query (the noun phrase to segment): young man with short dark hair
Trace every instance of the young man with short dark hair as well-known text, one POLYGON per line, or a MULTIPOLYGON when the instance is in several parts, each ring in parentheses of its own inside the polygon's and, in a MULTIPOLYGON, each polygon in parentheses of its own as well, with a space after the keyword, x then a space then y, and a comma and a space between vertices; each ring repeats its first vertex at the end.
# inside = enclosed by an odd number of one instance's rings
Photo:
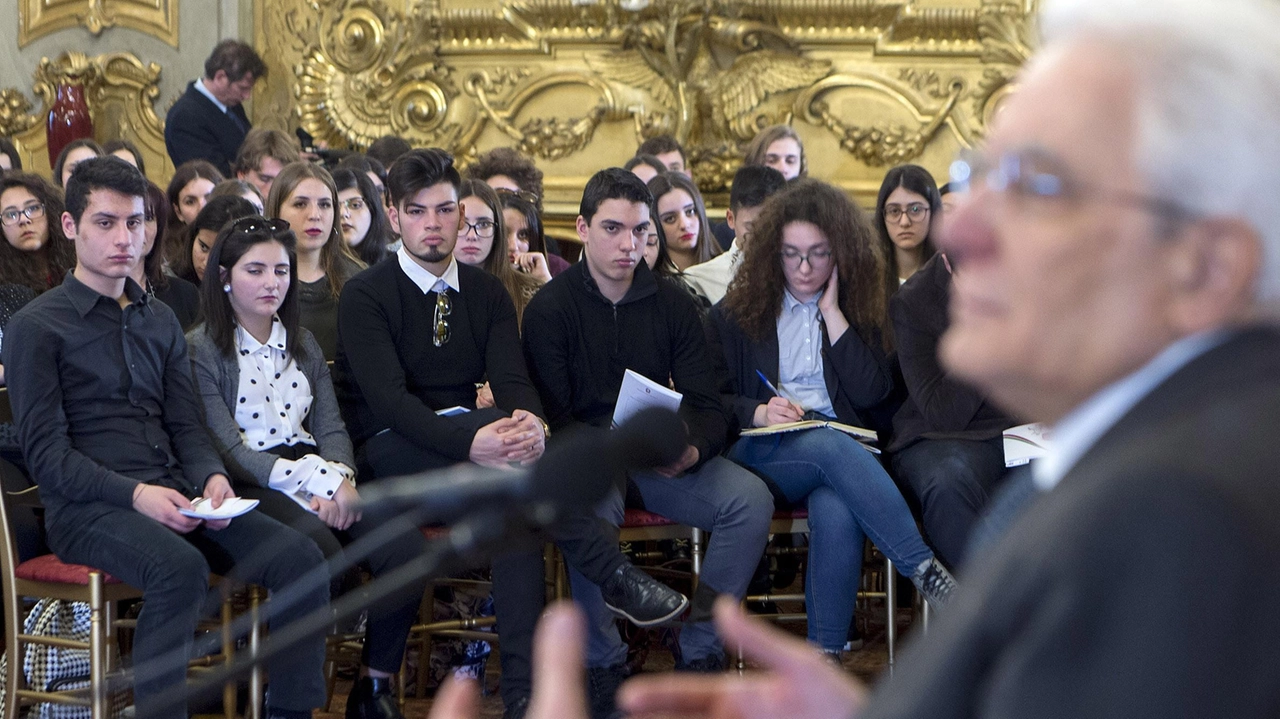
POLYGON ((686 153, 680 143, 673 136, 663 134, 648 139, 640 145, 636 152, 636 156, 649 155, 656 157, 665 166, 667 171, 679 173, 687 176, 691 176, 686 153))
POLYGON ((685 269, 684 276, 686 282, 707 297, 712 304, 719 302, 724 296, 730 283, 735 276, 742 253, 753 223, 768 198, 786 186, 786 179, 774 168, 762 166, 743 166, 735 174, 730 193, 730 207, 726 213, 726 223, 733 236, 732 242, 726 251, 708 261, 685 269))
MULTIPOLYGON (((548 432, 538 394, 530 382, 521 350, 514 305, 500 280, 483 270, 459 263, 452 253, 464 218, 457 199, 461 180, 450 155, 439 149, 418 149, 403 155, 387 172, 393 205, 389 219, 404 241, 396 256, 359 274, 346 284, 339 305, 339 347, 335 368, 336 386, 364 477, 375 479, 410 474, 466 462, 499 467, 513 463, 532 464, 542 456, 548 432), (488 380, 496 406, 476 408, 476 384, 488 380), (444 417, 437 412, 459 406, 467 409, 444 417)), ((606 532, 597 519, 586 516, 566 521, 550 530, 569 563, 600 584, 615 611, 643 625, 660 623, 680 614, 688 600, 635 569, 619 552, 616 536, 606 532)), ((523 716, 531 686, 530 657, 534 624, 543 604, 544 580, 540 544, 504 552, 493 559, 493 589, 502 647, 502 692, 509 716, 523 716)))
POLYGON ((192 159, 209 160, 224 176, 231 177, 231 164, 252 125, 241 104, 250 98, 256 81, 267 76, 267 65, 250 45, 229 38, 217 44, 204 64, 204 76, 190 83, 185 92, 170 109, 165 120, 165 142, 167 151, 175 168, 192 159))
MULTIPOLYGON (((152 299, 129 275, 142 256, 145 178, 120 158, 102 157, 80 163, 66 185, 66 212, 57 220, 76 246, 77 264, 61 285, 31 302, 11 319, 4 346, 4 365, 9 376, 10 396, 26 459, 45 506, 48 544, 62 560, 96 567, 143 591, 144 602, 134 641, 135 695, 139 717, 186 717, 186 700, 180 697, 196 625, 207 602, 209 570, 276 591, 306 582, 285 616, 299 618, 324 610, 328 602, 328 579, 318 547, 307 537, 255 511, 231 520, 204 521, 181 514, 197 496, 209 498, 215 508, 234 495, 222 464, 207 434, 181 327, 169 307, 152 299)), ((303 719, 324 700, 324 637, 314 637, 267 663, 272 681, 269 702, 270 716, 303 719)))
MULTIPOLYGON (((689 430, 689 443, 681 460, 672 466, 629 475, 646 509, 674 520, 712 532, 691 613, 681 633, 682 668, 710 671, 724 668, 724 654, 709 620, 712 603, 719 593, 742 598, 764 547, 773 508, 772 497, 762 481, 748 471, 719 456, 727 441, 729 418, 718 391, 719 386, 696 305, 688 292, 652 273, 640 254, 650 227, 650 193, 638 177, 620 167, 599 171, 586 185, 576 226, 586 258, 550 282, 532 299, 524 315, 525 355, 554 432, 584 426, 609 428, 625 370, 630 369, 684 394, 679 411, 689 430)), ((573 596, 589 613, 593 633, 589 654, 589 678, 594 716, 606 716, 613 707, 613 693, 625 672, 626 649, 603 608, 598 590, 574 574, 573 596)), ((604 517, 616 525, 623 517, 623 495, 618 491, 607 502, 604 517)))

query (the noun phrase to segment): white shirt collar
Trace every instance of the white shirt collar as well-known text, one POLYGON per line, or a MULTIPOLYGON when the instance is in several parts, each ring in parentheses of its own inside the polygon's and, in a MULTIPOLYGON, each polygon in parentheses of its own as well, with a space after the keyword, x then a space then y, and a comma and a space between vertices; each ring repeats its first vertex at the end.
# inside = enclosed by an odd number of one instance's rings
POLYGON ((198 78, 193 86, 210 100, 224 113, 228 112, 228 107, 216 98, 208 88, 204 84, 202 78, 198 78))
POLYGON ((254 354, 264 347, 285 353, 287 345, 287 332, 278 317, 274 317, 271 332, 266 343, 261 343, 242 327, 237 324, 235 334, 236 343, 242 354, 254 354))
POLYGON ((457 257, 451 256, 450 261, 442 276, 438 277, 418 264, 409 254, 407 250, 402 246, 396 254, 399 265, 404 273, 419 287, 424 294, 433 290, 439 280, 443 280, 448 287, 456 292, 460 292, 458 277, 457 257))
POLYGON ((1181 339, 1168 346, 1142 368, 1099 391, 1062 418, 1051 430, 1051 442, 1048 454, 1032 463, 1033 480, 1041 491, 1052 490, 1091 447, 1146 395, 1188 363, 1223 342, 1229 333, 1224 330, 1197 333, 1181 339))
POLYGON ((816 308, 817 302, 821 295, 816 295, 808 301, 802 302, 793 296, 788 289, 784 289, 783 309, 789 311, 799 306, 804 306, 816 308))

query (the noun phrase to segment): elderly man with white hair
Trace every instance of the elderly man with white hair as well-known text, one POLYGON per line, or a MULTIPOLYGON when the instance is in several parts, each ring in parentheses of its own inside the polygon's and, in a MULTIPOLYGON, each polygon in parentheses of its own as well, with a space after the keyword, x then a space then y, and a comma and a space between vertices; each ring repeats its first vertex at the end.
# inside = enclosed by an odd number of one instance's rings
POLYGON ((940 351, 943 364, 1017 414, 1052 424, 1057 449, 1032 472, 1039 494, 996 544, 974 558, 955 602, 871 696, 797 642, 747 620, 730 602, 717 607, 726 644, 739 644, 769 671, 740 678, 652 676, 624 685, 619 705, 637 715, 812 718, 947 717, 1276 717, 1280 709, 1280 441, 1280 332, 1273 320, 1280 294, 1280 113, 1280 5, 1262 0, 1049 0, 1042 16, 1043 50, 1030 62, 981 148, 956 163, 952 176, 970 189, 946 221, 944 249, 955 270, 951 322, 940 351))

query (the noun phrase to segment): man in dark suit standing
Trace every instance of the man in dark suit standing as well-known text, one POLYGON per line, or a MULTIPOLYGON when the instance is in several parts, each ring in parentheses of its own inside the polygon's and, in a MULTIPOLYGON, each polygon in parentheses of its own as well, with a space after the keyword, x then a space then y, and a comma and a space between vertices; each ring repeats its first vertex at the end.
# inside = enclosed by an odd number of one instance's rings
POLYGON ((186 91, 170 109, 166 117, 165 130, 166 149, 175 167, 193 159, 204 159, 215 165, 224 176, 232 177, 232 162, 251 125, 241 104, 251 96, 255 82, 267 75, 267 66, 250 46, 237 40, 224 40, 217 45, 205 63, 205 76, 190 83, 186 91))

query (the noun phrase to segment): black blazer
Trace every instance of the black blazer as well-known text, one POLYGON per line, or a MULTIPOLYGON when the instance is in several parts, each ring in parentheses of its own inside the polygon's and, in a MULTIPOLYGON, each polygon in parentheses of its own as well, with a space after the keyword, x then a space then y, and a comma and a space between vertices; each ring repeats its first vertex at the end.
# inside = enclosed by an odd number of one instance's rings
POLYGON ((1280 330, 1251 327, 1189 363, 1145 397, 1091 447, 1055 488, 1035 501, 986 554, 971 558, 956 598, 878 690, 864 719, 903 717, 939 719, 979 717, 1252 718, 1280 716, 1280 684, 1274 680, 1280 656, 1280 480, 1280 445, 1274 438, 1280 423, 1280 330))
MULTIPOLYGON (((838 421, 868 428, 869 411, 888 397, 893 387, 892 375, 885 354, 879 347, 878 333, 872 332, 872 342, 864 341, 857 327, 851 326, 834 345, 830 344, 824 329, 822 353, 825 383, 838 421)), ((712 357, 724 359, 729 385, 726 389, 739 429, 751 427, 756 407, 774 396, 755 373, 759 370, 776 386, 779 374, 779 349, 776 332, 771 332, 760 342, 750 339, 732 318, 727 315, 721 302, 712 308, 707 326, 708 341, 712 357)))
POLYGON ((951 276, 940 254, 934 256, 895 293, 890 302, 890 316, 893 323, 897 355, 907 392, 905 400, 893 418, 894 436, 890 449, 895 452, 921 439, 954 439, 987 440, 1020 423, 987 401, 985 397, 972 387, 956 380, 942 368, 937 356, 939 341, 949 324, 948 310, 951 276))
POLYGON ((242 106, 238 105, 229 108, 227 113, 222 112, 210 99, 196 89, 194 80, 167 113, 164 129, 166 148, 175 168, 192 159, 203 159, 212 163, 226 177, 232 177, 231 166, 251 124, 242 106), (234 114, 243 124, 242 128, 228 113, 234 114))

